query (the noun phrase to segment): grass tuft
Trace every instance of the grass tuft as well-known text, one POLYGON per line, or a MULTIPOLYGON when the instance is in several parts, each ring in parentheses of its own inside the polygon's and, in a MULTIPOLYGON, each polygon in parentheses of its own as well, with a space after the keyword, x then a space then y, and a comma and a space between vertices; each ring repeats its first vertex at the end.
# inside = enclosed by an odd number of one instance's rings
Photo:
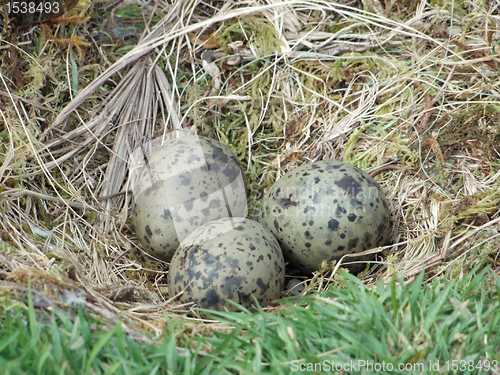
MULTIPOLYGON (((190 337, 182 334, 187 327, 182 317, 169 318, 163 342, 142 342, 125 335, 120 322, 114 326, 103 325, 80 306, 68 312, 43 312, 34 308, 30 289, 26 309, 2 310, 0 314, 0 329, 4 338, 0 348, 0 361, 5 374, 31 373, 106 374, 193 373, 286 374, 302 366, 322 366, 320 373, 326 373, 332 364, 373 363, 391 363, 396 370, 390 373, 405 374, 409 371, 398 371, 399 365, 414 367, 413 373, 450 373, 452 361, 471 361, 476 364, 480 361, 499 361, 500 336, 496 328, 500 322, 500 279, 488 266, 480 272, 478 265, 462 278, 453 280, 438 279, 425 283, 423 271, 411 285, 395 278, 387 284, 379 282, 371 288, 362 285, 354 276, 342 272, 342 288, 332 288, 328 291, 285 299, 276 312, 260 311, 253 313, 243 309, 240 313, 203 311, 231 329, 215 331, 209 335, 195 335, 190 337), (440 371, 431 371, 429 363, 440 364, 440 371)), ((475 369, 459 371, 464 374, 489 374, 489 369, 475 369)), ((359 368, 355 373, 373 373, 365 368, 359 368)), ((316 373, 307 370, 302 373, 316 373)))

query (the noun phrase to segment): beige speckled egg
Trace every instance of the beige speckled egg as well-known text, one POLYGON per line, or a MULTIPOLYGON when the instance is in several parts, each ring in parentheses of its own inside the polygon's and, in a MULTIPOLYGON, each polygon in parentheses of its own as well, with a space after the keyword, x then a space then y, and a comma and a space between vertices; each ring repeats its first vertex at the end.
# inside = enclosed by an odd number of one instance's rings
MULTIPOLYGON (((340 260, 345 254, 352 254, 386 244, 391 231, 389 207, 384 193, 376 182, 370 175, 350 164, 337 161, 320 161, 301 165, 282 176, 269 190, 263 198, 258 221, 271 230, 281 245, 285 258, 289 261, 291 266, 305 273, 317 271, 322 261, 340 260)), ((372 256, 368 255, 354 260, 369 260, 372 256)), ((359 271, 361 266, 350 266, 351 270, 359 271)), ((344 258, 344 264, 353 260, 344 258)))
POLYGON ((172 259, 168 276, 169 295, 172 297, 183 291, 179 298, 181 302, 194 302, 198 307, 215 310, 236 310, 235 306, 225 301, 228 299, 248 308, 255 302, 252 296, 254 296, 261 306, 268 306, 273 301, 280 298, 284 282, 285 272, 283 254, 277 241, 269 230, 257 222, 243 218, 223 218, 209 223, 197 229, 182 242, 172 259))
POLYGON ((197 228, 215 219, 234 216, 247 216, 247 203, 243 171, 237 157, 224 145, 214 139, 192 135, 174 139, 168 142, 151 156, 139 175, 134 192, 133 219, 137 236, 146 251, 160 260, 170 261, 181 240, 197 228))

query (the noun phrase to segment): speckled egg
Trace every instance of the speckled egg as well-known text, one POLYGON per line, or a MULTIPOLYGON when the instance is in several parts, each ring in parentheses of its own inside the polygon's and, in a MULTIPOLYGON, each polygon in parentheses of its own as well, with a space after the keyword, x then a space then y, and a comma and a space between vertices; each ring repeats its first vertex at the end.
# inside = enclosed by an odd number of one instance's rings
POLYGON ((284 283, 285 271, 283 255, 278 243, 270 231, 260 224, 252 220, 243 218, 223 218, 207 224, 196 230, 182 242, 172 259, 168 276, 169 295, 172 297, 183 291, 179 298, 181 302, 194 302, 198 307, 215 310, 236 310, 235 306, 225 301, 229 299, 247 308, 255 303, 253 295, 261 306, 268 306, 273 301, 280 298, 284 283))
POLYGON ((241 166, 237 158, 226 146, 211 138, 192 136, 185 136, 170 141, 153 154, 146 163, 138 177, 134 191, 133 220, 137 236, 146 251, 160 260, 170 261, 181 240, 197 228, 218 218, 236 216, 246 216, 247 210, 246 190, 241 166))
MULTIPOLYGON (((343 255, 358 253, 374 247, 385 245, 390 235, 390 212, 385 194, 373 178, 353 165, 337 161, 320 161, 312 163, 304 164, 285 174, 267 192, 262 202, 258 221, 271 230, 280 243, 285 257, 293 267, 307 274, 317 270, 323 261, 339 260, 343 255)), ((371 256, 344 259, 343 263, 371 260, 371 256)), ((350 266, 352 271, 360 271, 360 266, 350 266)))

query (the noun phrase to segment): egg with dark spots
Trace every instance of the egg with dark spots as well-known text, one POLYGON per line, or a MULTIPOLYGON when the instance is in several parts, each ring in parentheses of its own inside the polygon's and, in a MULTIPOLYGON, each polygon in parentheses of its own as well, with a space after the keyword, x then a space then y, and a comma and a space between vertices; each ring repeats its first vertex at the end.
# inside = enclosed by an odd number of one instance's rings
MULTIPOLYGON (((285 257, 292 267, 308 274, 318 270, 323 261, 340 260, 344 255, 357 253, 386 244, 391 233, 390 211, 385 194, 373 178, 363 171, 352 165, 337 161, 319 161, 312 163, 304 164, 282 176, 269 190, 264 196, 258 217, 258 221, 269 229, 279 241, 285 257)), ((373 259, 373 255, 352 258, 344 258, 343 265, 355 272, 364 268, 365 264, 359 263, 373 259)))
POLYGON ((168 276, 168 289, 171 297, 179 295, 178 300, 183 303, 194 302, 198 307, 220 311, 226 309, 233 311, 238 309, 226 300, 231 300, 247 308, 255 304, 255 299, 262 306, 267 306, 281 297, 281 292, 284 286, 285 270, 283 254, 277 241, 269 230, 257 222, 244 218, 222 218, 206 224, 193 232, 181 242, 171 261, 168 276))
POLYGON ((180 242, 195 229, 218 218, 236 216, 246 216, 247 210, 246 190, 241 166, 237 158, 230 149, 214 139, 192 135, 170 140, 150 157, 138 176, 134 190, 134 203, 132 209, 133 221, 137 236, 144 250, 158 259, 169 262, 180 242))

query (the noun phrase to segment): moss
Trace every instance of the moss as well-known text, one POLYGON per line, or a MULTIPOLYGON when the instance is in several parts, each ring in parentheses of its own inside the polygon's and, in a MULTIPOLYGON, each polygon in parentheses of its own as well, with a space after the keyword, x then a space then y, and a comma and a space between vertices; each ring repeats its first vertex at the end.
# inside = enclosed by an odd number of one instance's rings
POLYGON ((456 251, 449 255, 447 261, 454 261, 444 268, 444 277, 451 280, 454 279, 460 279, 478 265, 478 261, 485 260, 485 265, 489 263, 497 264, 495 259, 498 251, 498 232, 494 233, 488 232, 480 232, 475 236, 467 241, 456 251))
POLYGON ((500 105, 496 104, 473 105, 467 110, 463 110, 453 116, 452 120, 443 130, 438 139, 440 147, 443 151, 443 156, 445 160, 454 155, 469 155, 478 158, 483 158, 490 162, 500 159, 500 105))
POLYGON ((237 42, 251 43, 257 49, 259 56, 266 56, 280 50, 283 44, 279 38, 275 28, 271 25, 267 19, 262 16, 254 16, 250 17, 243 17, 237 20, 232 19, 226 22, 219 34, 219 39, 220 47, 228 54, 233 54, 233 49, 228 45, 237 42))
POLYGON ((441 220, 440 229, 440 233, 444 233, 451 229, 454 236, 462 234, 469 229, 471 224, 479 225, 485 221, 489 220, 490 215, 495 214, 500 208, 500 186, 496 185, 487 191, 466 196, 458 200, 451 202, 444 202, 440 216, 441 220))
POLYGON ((442 8, 453 11, 455 13, 461 16, 466 16, 469 12, 469 4, 470 3, 465 0, 456 0, 452 1, 444 0, 430 0, 430 3, 431 7, 437 7, 442 8))

